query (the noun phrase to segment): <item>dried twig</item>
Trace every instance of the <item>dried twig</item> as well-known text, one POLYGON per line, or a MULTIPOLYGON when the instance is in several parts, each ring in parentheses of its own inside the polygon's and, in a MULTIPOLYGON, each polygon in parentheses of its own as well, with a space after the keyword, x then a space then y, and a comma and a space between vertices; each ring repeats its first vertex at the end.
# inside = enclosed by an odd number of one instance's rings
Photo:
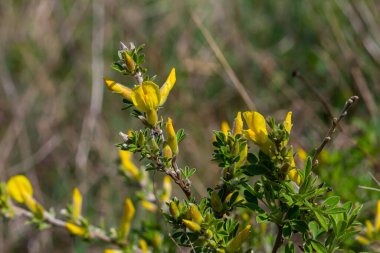
POLYGON ((336 129, 339 125, 340 121, 346 116, 348 111, 351 107, 359 98, 358 96, 351 96, 346 102, 338 118, 333 117, 332 125, 328 131, 322 142, 318 148, 316 148, 313 158, 312 163, 313 167, 317 165, 318 164, 318 160, 317 159, 319 155, 328 142, 332 140, 332 136, 336 129))
POLYGON ((242 98, 249 109, 250 110, 255 110, 255 105, 243 85, 240 81, 230 65, 229 64, 225 57, 210 33, 202 23, 199 17, 194 13, 192 13, 192 18, 195 23, 199 29, 202 33, 209 44, 216 57, 219 61, 225 70, 227 74, 234 86, 242 98))

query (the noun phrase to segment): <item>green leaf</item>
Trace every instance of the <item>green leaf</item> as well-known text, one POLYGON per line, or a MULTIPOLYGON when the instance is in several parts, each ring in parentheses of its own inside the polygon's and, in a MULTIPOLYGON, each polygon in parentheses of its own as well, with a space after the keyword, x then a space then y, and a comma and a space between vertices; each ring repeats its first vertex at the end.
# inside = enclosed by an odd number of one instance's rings
POLYGON ((334 207, 339 203, 340 199, 340 197, 338 196, 331 196, 325 200, 323 204, 326 206, 334 207))
POLYGON ((324 230, 324 231, 328 231, 328 225, 325 219, 318 211, 314 210, 314 213, 319 223, 324 230))
POLYGON ((324 245, 317 241, 316 240, 312 240, 311 243, 312 247, 316 250, 317 253, 327 253, 327 250, 324 245))
POLYGON ((312 165, 312 161, 310 155, 307 159, 305 167, 305 177, 309 176, 310 172, 311 174, 312 165))
POLYGON ((251 164, 256 164, 258 162, 258 158, 252 153, 248 153, 247 157, 247 161, 251 164))

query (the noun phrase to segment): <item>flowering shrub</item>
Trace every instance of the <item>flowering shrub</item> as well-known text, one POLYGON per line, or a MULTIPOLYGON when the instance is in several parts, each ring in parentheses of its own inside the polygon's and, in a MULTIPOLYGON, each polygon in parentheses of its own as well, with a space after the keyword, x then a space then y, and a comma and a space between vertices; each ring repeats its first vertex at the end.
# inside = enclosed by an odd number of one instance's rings
MULTIPOLYGON (((76 187, 73 192, 72 203, 63 211, 61 219, 56 218, 54 212, 44 208, 33 196, 33 188, 26 176, 18 175, 1 184, 0 199, 1 213, 8 218, 24 216, 39 228, 44 229, 52 225, 66 228, 72 235, 91 241, 102 241, 107 244, 105 252, 173 252, 182 247, 188 248, 193 252, 229 252, 277 251, 294 252, 300 250, 304 252, 334 252, 340 249, 343 242, 359 232, 356 220, 361 207, 350 202, 342 203, 339 196, 327 193, 333 191, 314 174, 313 170, 318 164, 318 156, 329 141, 337 126, 358 97, 351 97, 346 103, 340 116, 334 120, 332 127, 312 158, 303 153, 300 159, 296 158, 291 144, 292 112, 288 112, 280 122, 270 117, 266 118, 257 111, 238 112, 231 131, 227 123, 222 123, 222 131, 214 131, 213 148, 213 159, 220 168, 221 175, 219 184, 209 189, 207 195, 197 199, 192 195, 191 176, 197 171, 193 167, 179 164, 180 144, 186 136, 183 129, 175 130, 175 120, 162 118, 159 113, 176 82, 176 76, 174 67, 162 86, 157 85, 154 78, 147 75, 147 70, 141 66, 144 60, 143 47, 127 46, 122 43, 117 60, 112 67, 122 74, 135 77, 137 83, 131 88, 105 78, 106 88, 123 97, 124 109, 132 109, 131 115, 142 123, 141 129, 120 133, 122 142, 116 146, 120 149, 120 173, 128 183, 137 185, 139 189, 135 195, 126 198, 119 224, 109 229, 91 224, 82 211, 82 195, 76 187), (148 172, 159 172, 165 174, 161 190, 156 190, 148 172), (142 208, 155 215, 142 220, 135 220, 136 208, 142 208), (172 183, 177 185, 183 192, 187 199, 172 197, 172 183), (145 164, 144 169, 136 166, 131 157, 136 156, 145 164), (270 242, 271 250, 267 247, 270 242)), ((374 227, 367 222, 367 238, 378 236, 379 216, 374 227)), ((369 239, 362 236, 358 239, 365 244, 369 239)))

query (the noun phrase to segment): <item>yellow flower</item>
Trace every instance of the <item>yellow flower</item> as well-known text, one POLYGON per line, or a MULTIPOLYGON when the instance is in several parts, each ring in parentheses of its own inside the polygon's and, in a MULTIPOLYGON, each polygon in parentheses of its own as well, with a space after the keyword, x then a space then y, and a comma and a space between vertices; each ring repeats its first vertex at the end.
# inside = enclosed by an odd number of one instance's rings
POLYGON ((270 142, 268 136, 268 131, 267 131, 265 118, 260 113, 253 111, 248 111, 243 113, 243 116, 248 126, 248 130, 244 130, 243 133, 245 134, 246 138, 251 139, 255 144, 259 146, 262 151, 267 154, 269 154, 270 144, 270 142))
POLYGON ((291 169, 288 173, 288 175, 289 179, 296 183, 298 185, 302 184, 301 183, 301 177, 298 172, 297 169, 293 168, 295 169, 291 169))
POLYGON ((72 234, 78 236, 83 237, 87 236, 87 232, 85 228, 79 226, 72 223, 66 223, 65 226, 68 231, 72 234))
POLYGON ((107 249, 103 251, 105 252, 103 253, 122 253, 122 251, 121 250, 111 249, 107 249))
POLYGON ((29 179, 22 175, 16 175, 8 180, 7 185, 7 190, 11 197, 16 201, 20 203, 24 203, 25 201, 23 195, 26 195, 33 196, 33 189, 29 179))
POLYGON ((226 248, 227 252, 238 252, 240 248, 243 243, 248 237, 250 232, 251 226, 252 225, 247 225, 243 230, 239 232, 236 236, 229 241, 226 248))
POLYGON ((238 134, 242 134, 243 130, 243 123, 241 115, 241 112, 238 112, 236 117, 234 121, 232 134, 234 135, 232 136, 236 136, 238 134))
POLYGON ((168 137, 168 141, 167 139, 168 144, 170 147, 174 155, 177 155, 178 153, 178 146, 176 134, 172 123, 172 119, 169 117, 166 124, 166 129, 168 137))
POLYGON ((175 70, 173 67, 167 79, 163 85, 160 90, 158 85, 151 81, 145 81, 141 84, 136 85, 132 90, 114 81, 105 78, 105 84, 108 89, 116 93, 121 94, 125 98, 132 102, 137 109, 142 112, 146 113, 148 123, 153 126, 155 126, 158 120, 157 111, 158 107, 164 104, 167 99, 169 93, 173 87, 176 81, 175 70))
POLYGON ((151 212, 156 212, 158 208, 156 204, 155 206, 155 204, 151 202, 146 200, 142 200, 141 203, 142 206, 147 210, 151 212))
POLYGON ((148 244, 147 243, 144 239, 140 239, 139 242, 139 246, 142 252, 146 253, 149 252, 148 244))
POLYGON ((164 202, 170 201, 169 200, 171 196, 172 190, 171 180, 170 176, 166 175, 165 174, 163 181, 163 194, 161 196, 161 200, 164 202))
POLYGON ((130 228, 131 226, 131 222, 133 218, 135 213, 135 209, 133 203, 130 198, 127 198, 124 203, 124 208, 122 218, 120 225, 119 232, 119 237, 121 240, 125 240, 129 233, 130 228))
POLYGON ((34 214, 39 216, 41 219, 43 216, 44 210, 42 206, 33 198, 33 189, 29 179, 22 175, 16 175, 8 180, 7 185, 7 190, 11 197, 16 201, 27 206, 29 210, 33 212, 34 214))
POLYGON ((134 179, 138 181, 140 178, 140 171, 132 161, 131 159, 133 153, 129 151, 121 150, 119 150, 119 153, 121 161, 122 168, 125 173, 130 176, 134 179))
POLYGON ((132 100, 131 98, 132 90, 129 88, 112 80, 108 79, 104 79, 105 84, 108 90, 112 91, 119 94, 130 101, 132 100))
POLYGON ((82 196, 78 188, 76 188, 73 190, 72 205, 72 217, 74 221, 76 221, 80 218, 81 214, 82 206, 82 196))
POLYGON ((370 243, 370 241, 366 238, 362 236, 357 236, 356 238, 359 243, 363 245, 371 244, 370 243))

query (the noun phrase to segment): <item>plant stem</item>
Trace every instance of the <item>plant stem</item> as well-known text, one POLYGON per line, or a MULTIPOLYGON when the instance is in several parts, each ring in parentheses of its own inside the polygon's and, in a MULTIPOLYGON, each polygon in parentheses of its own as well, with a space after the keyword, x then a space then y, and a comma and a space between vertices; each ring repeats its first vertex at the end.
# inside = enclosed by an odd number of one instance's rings
POLYGON ((346 102, 338 118, 333 118, 332 126, 331 126, 319 147, 315 149, 315 152, 312 161, 312 166, 314 167, 318 164, 318 160, 317 159, 319 155, 328 142, 332 140, 332 136, 336 129, 339 125, 340 121, 346 116, 348 111, 351 107, 359 98, 358 96, 351 96, 346 102))
POLYGON ((278 232, 276 238, 275 243, 273 247, 272 253, 276 253, 278 249, 282 246, 283 242, 283 237, 282 235, 283 227, 282 225, 278 225, 278 232))

